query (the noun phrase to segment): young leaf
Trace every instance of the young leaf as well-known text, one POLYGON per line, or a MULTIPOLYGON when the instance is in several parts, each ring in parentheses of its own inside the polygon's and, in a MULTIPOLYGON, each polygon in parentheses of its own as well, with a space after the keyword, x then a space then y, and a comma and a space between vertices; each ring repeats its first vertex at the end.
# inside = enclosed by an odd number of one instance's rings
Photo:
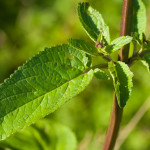
POLYGON ((0 148, 7 148, 15 150, 20 150, 18 149, 25 150, 75 150, 76 148, 77 143, 76 138, 73 132, 67 127, 61 124, 57 123, 53 121, 44 119, 39 121, 33 126, 31 126, 20 132, 15 134, 15 135, 10 137, 5 140, 0 142, 0 148))
POLYGON ((147 69, 148 73, 150 71, 149 64, 144 60, 139 60, 147 69))
POLYGON ((89 35, 94 42, 96 42, 99 36, 99 34, 102 34, 104 39, 105 43, 109 44, 110 42, 109 27, 105 24, 103 19, 100 13, 94 9, 88 4, 90 3, 84 2, 81 4, 80 2, 78 5, 78 14, 80 21, 88 35, 89 35))
POLYGON ((150 66, 150 53, 148 53, 144 55, 143 58, 150 66))
POLYGON ((149 48, 150 50, 150 40, 146 40, 144 43, 144 49, 148 50, 149 48))
POLYGON ((94 74, 96 78, 105 80, 109 80, 110 79, 108 75, 102 70, 98 68, 97 67, 94 71, 94 74))
POLYGON ((70 46, 76 49, 83 51, 88 54, 90 55, 97 56, 98 56, 98 52, 96 47, 90 44, 85 42, 86 41, 74 39, 69 39, 68 41, 70 46))
POLYGON ((145 33, 146 23, 146 9, 144 4, 142 0, 134 0, 134 5, 133 16, 132 31, 133 32, 137 32, 139 35, 139 39, 142 40, 143 38, 143 33, 145 33))
POLYGON ((145 54, 142 58, 142 60, 140 60, 143 65, 147 68, 148 72, 150 71, 150 53, 145 54))
POLYGON ((33 123, 40 118, 45 116, 54 111, 71 98, 79 93, 88 85, 92 78, 93 74, 93 70, 87 71, 89 63, 89 55, 87 58, 86 54, 73 48, 67 45, 63 45, 50 48, 46 48, 46 50, 39 53, 32 58, 15 72, 13 75, 2 84, 0 86, 0 136, 0 140, 4 139, 13 133, 20 129, 24 128, 29 125, 33 123))
POLYGON ((132 41, 132 37, 128 36, 122 36, 118 38, 117 38, 111 42, 111 44, 106 46, 105 51, 109 53, 111 53, 117 50, 118 50, 124 46, 124 45, 128 44, 132 41))
POLYGON ((123 62, 117 61, 115 65, 113 62, 109 62, 109 70, 112 76, 114 84, 115 89, 118 102, 118 103, 120 107, 123 107, 127 104, 126 103, 130 96, 132 87, 133 86, 132 81, 133 74, 130 70, 128 66, 123 62))

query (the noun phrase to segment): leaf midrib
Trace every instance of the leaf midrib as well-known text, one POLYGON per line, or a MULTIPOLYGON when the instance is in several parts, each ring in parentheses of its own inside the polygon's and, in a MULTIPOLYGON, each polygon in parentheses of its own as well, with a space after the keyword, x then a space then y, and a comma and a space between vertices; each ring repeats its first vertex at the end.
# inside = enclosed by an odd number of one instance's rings
MULTIPOLYGON (((1 119, 8 114, 18 109, 24 105, 25 105, 43 96, 49 93, 50 92, 51 92, 56 89, 57 88, 54 89, 50 91, 45 92, 44 94, 40 95, 34 99, 33 99, 30 101, 22 105, 21 105, 15 109, 12 110, 8 112, 4 115, 0 117, 0 119, 1 119)), ((67 83, 68 83, 72 80, 78 77, 83 74, 87 74, 90 70, 88 69, 86 70, 82 73, 75 77, 65 82, 61 85, 57 87, 58 88, 62 86, 67 83)), ((91 68, 91 70, 92 70, 92 69, 91 68)))

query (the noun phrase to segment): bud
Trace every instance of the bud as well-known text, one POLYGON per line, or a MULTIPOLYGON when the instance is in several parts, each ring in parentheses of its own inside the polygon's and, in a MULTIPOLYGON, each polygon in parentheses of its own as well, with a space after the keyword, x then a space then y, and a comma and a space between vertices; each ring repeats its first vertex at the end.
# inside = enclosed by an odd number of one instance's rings
POLYGON ((101 47, 102 49, 102 44, 100 42, 96 42, 95 46, 100 49, 101 47))

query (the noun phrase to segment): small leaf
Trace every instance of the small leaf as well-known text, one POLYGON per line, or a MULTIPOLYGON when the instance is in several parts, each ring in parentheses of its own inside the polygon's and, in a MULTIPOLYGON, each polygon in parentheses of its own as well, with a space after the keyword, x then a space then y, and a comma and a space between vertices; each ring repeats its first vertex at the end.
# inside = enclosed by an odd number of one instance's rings
POLYGON ((147 50, 149 50, 150 48, 150 42, 147 40, 146 39, 143 43, 142 47, 144 51, 147 50))
POLYGON ((96 78, 105 80, 109 80, 110 79, 108 75, 102 70, 98 68, 97 67, 94 71, 94 74, 96 78))
POLYGON ((0 85, 0 136, 0 140, 4 139, 13 133, 19 130, 28 126, 33 123, 37 120, 53 112, 75 95, 79 94, 89 83, 93 76, 93 71, 88 69, 89 63, 89 57, 84 53, 66 45, 62 45, 46 49, 33 57, 21 67, 13 74, 4 83, 0 85))
POLYGON ((142 58, 143 59, 145 60, 148 65, 150 65, 150 53, 145 54, 142 58))
POLYGON ((146 50, 150 49, 150 40, 145 40, 144 45, 144 49, 146 50))
POLYGON ((122 36, 116 39, 111 42, 111 45, 107 45, 105 49, 106 52, 111 53, 115 51, 120 49, 121 48, 125 45, 130 43, 132 41, 132 37, 128 36, 122 36))
POLYGON ((77 143, 76 138, 73 132, 67 127, 61 124, 57 123, 53 121, 44 119, 39 121, 33 126, 31 126, 20 132, 15 134, 15 135, 10 137, 5 140, 0 142, 0 148, 4 148, 15 150, 42 150, 40 149, 47 150, 75 150, 76 148, 77 143))
POLYGON ((85 42, 86 41, 74 39, 69 39, 68 41, 70 46, 71 46, 76 49, 80 50, 90 55, 97 56, 98 56, 98 52, 96 47, 90 44, 85 42))
POLYGON ((118 102, 118 103, 120 107, 124 107, 131 94, 131 90, 133 86, 132 81, 133 74, 130 70, 128 66, 123 62, 117 61, 115 65, 113 62, 109 62, 109 70, 112 76, 115 89, 118 102))
POLYGON ((84 2, 81 4, 80 2, 78 5, 78 14, 80 21, 88 35, 89 35, 94 42, 97 42, 97 40, 99 36, 99 34, 102 34, 104 39, 103 39, 105 43, 109 44, 110 42, 109 27, 105 24, 103 19, 100 13, 94 9, 88 4, 90 3, 84 2))
POLYGON ((142 40, 143 38, 143 33, 145 33, 146 23, 146 9, 144 4, 142 0, 134 0, 134 5, 133 16, 132 31, 133 32, 137 32, 139 35, 139 39, 142 40))
POLYGON ((144 60, 139 60, 147 69, 148 73, 150 71, 149 68, 149 64, 144 60))
POLYGON ((150 53, 145 54, 142 58, 141 56, 141 60, 139 60, 147 69, 148 72, 150 72, 150 53))

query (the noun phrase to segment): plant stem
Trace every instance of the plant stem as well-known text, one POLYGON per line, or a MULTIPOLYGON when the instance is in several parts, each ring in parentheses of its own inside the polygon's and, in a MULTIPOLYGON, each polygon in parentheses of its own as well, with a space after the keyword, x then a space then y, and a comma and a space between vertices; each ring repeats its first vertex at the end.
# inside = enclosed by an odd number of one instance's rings
MULTIPOLYGON (((117 137, 119 130, 120 125, 123 112, 123 108, 120 108, 118 104, 116 94, 115 95, 113 101, 113 106, 112 111, 111 118, 107 133, 104 145, 103 150, 113 150, 117 137)), ((134 0, 123 0, 122 15, 121 21, 121 25, 120 36, 124 36, 132 34, 131 33, 131 28, 132 22, 133 10, 134 0)), ((129 45, 125 45, 120 51, 118 60, 123 61, 123 62, 128 63, 129 47, 129 45)))
MULTIPOLYGON (((123 0, 122 16, 121 21, 121 25, 120 36, 122 36, 131 35, 132 19, 133 14, 133 10, 134 0, 123 0)), ((127 45, 125 45, 120 51, 120 60, 126 63, 128 63, 129 48, 129 44, 127 45)))
POLYGON ((118 106, 118 104, 117 99, 115 93, 114 95, 113 106, 112 111, 110 123, 107 133, 107 134, 105 142, 103 149, 104 150, 112 150, 115 144, 118 133, 119 128, 122 116, 123 110, 123 109, 118 106))
POLYGON ((107 69, 108 68, 108 64, 107 63, 105 64, 98 64, 87 69, 83 74, 87 73, 89 70, 93 69, 93 70, 97 68, 102 69, 107 69))
POLYGON ((99 53, 99 55, 103 57, 103 59, 104 59, 109 62, 109 61, 113 61, 112 60, 108 55, 101 54, 103 53, 99 53))
POLYGON ((92 68, 93 70, 97 68, 102 69, 107 69, 108 68, 108 64, 107 63, 105 64, 99 64, 92 67, 91 66, 91 70, 92 68))
POLYGON ((130 121, 124 128, 120 133, 118 139, 117 138, 117 143, 115 147, 116 150, 118 150, 120 147, 124 142, 127 137, 128 137, 132 130, 134 130, 136 125, 137 125, 140 120, 148 110, 150 107, 150 96, 138 110, 135 115, 134 115, 130 121))

